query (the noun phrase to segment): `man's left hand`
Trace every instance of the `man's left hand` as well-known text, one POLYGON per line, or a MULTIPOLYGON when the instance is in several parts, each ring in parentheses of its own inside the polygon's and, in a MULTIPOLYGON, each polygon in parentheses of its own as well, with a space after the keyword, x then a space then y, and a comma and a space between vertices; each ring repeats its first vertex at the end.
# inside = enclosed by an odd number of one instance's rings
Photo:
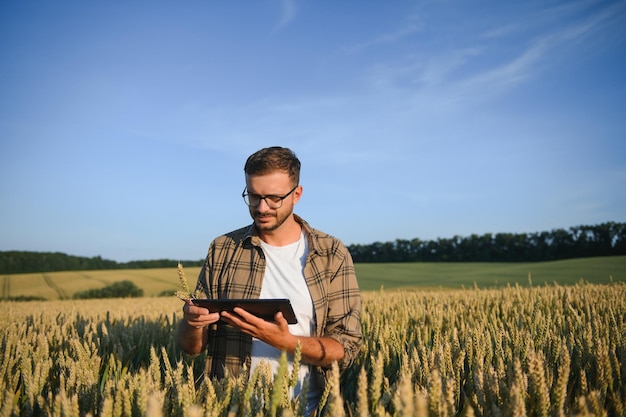
POLYGON ((297 344, 297 338, 290 333, 287 321, 283 316, 281 312, 276 313, 273 322, 267 321, 254 315, 239 307, 235 307, 234 314, 224 311, 220 313, 223 321, 245 333, 250 335, 280 350, 286 350, 293 353, 297 344))

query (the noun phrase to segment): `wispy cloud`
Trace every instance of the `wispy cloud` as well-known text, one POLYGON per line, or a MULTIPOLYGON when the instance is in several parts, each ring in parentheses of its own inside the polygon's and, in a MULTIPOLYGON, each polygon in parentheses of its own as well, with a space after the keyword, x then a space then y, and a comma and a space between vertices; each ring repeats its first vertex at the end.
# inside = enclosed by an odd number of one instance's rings
POLYGON ((512 23, 489 29, 485 32, 480 35, 479 38, 486 39, 498 39, 517 32, 520 30, 520 24, 516 23, 512 23))
POLYGON ((370 84, 375 90, 384 94, 401 94, 408 93, 413 94, 417 92, 423 94, 436 89, 445 88, 447 84, 456 78, 454 74, 461 70, 470 62, 476 59, 483 53, 481 47, 469 47, 465 49, 453 50, 444 54, 433 54, 410 60, 408 62, 379 64, 370 70, 368 78, 370 84))
POLYGON ((389 44, 400 41, 412 35, 416 32, 420 30, 422 24, 418 24, 416 21, 412 21, 395 31, 391 32, 378 34, 378 35, 361 43, 347 47, 347 53, 356 53, 374 47, 389 44))
MULTIPOLYGON (((437 84, 440 102, 454 103, 487 98, 504 93, 538 76, 548 67, 555 64, 560 59, 562 51, 575 44, 589 39, 597 32, 616 19, 616 15, 623 12, 624 6, 615 5, 597 12, 586 18, 565 26, 552 27, 526 41, 511 42, 511 49, 518 45, 508 60, 502 61, 492 50, 488 44, 482 44, 459 51, 453 51, 445 55, 430 59, 429 65, 421 67, 414 77, 426 86, 437 84)), ((482 35, 482 38, 502 36, 517 31, 516 26, 505 26, 482 35)))
POLYGON ((282 28, 288 25, 292 22, 295 17, 297 13, 296 0, 280 0, 281 6, 281 17, 274 29, 274 31, 280 30, 282 28))
POLYGON ((583 40, 592 35, 594 31, 602 26, 612 14, 608 9, 593 15, 584 21, 541 36, 536 39, 514 59, 470 81, 482 86, 492 85, 501 87, 512 86, 527 78, 534 76, 536 72, 542 65, 537 64, 541 61, 549 65, 551 54, 569 45, 583 40))

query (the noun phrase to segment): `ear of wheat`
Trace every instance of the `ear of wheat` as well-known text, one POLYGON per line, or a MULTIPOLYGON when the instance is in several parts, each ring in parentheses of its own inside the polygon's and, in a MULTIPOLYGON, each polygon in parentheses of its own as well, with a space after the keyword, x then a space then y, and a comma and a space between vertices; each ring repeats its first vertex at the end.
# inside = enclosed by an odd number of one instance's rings
POLYGON ((199 298, 201 293, 198 289, 192 293, 187 282, 186 276, 181 262, 179 260, 177 267, 179 280, 183 290, 176 291, 175 294, 177 297, 185 301, 194 299, 199 298))

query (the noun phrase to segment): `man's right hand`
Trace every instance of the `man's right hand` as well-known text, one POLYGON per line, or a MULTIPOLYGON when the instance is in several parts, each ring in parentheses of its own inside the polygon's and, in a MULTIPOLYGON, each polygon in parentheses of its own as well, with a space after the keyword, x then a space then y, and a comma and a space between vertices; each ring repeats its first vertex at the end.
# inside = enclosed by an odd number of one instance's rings
POLYGON ((180 321, 178 327, 176 337, 179 347, 185 352, 192 355, 198 354, 206 347, 208 332, 203 331, 207 326, 216 322, 220 319, 220 313, 211 313, 205 308, 196 306, 188 299, 183 306, 183 317, 180 321))
POLYGON ((183 318, 189 327, 194 328, 200 329, 205 327, 216 322, 220 319, 220 312, 210 313, 208 309, 202 307, 196 306, 188 299, 183 306, 183 318))

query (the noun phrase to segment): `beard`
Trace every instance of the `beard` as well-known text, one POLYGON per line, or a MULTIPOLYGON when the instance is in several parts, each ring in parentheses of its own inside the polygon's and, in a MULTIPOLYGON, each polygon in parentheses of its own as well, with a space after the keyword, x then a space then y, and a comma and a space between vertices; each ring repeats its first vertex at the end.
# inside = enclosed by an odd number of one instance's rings
POLYGON ((289 217, 293 211, 292 209, 281 213, 277 211, 274 211, 266 213, 260 213, 256 211, 252 211, 251 215, 254 221, 255 225, 260 232, 269 232, 277 230, 289 217))

